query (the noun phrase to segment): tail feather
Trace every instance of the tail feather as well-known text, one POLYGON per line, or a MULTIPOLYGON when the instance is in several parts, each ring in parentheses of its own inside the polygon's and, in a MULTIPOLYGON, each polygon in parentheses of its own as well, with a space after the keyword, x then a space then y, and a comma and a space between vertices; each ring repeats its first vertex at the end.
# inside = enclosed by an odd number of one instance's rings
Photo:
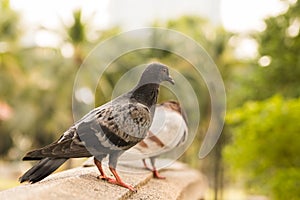
POLYGON ((51 174, 53 172, 67 160, 67 158, 52 158, 46 157, 48 158, 44 158, 37 163, 22 176, 19 180, 21 183, 27 181, 34 183, 39 181, 51 174))
POLYGON ((41 149, 37 149, 39 150, 34 150, 30 152, 27 153, 22 159, 23 161, 30 160, 40 160, 46 157, 43 155, 42 156, 41 149))

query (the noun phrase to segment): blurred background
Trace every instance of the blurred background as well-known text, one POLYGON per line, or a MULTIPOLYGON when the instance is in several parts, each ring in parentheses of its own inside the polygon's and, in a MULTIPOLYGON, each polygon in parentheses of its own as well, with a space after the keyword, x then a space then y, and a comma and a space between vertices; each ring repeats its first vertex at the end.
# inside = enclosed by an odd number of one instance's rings
MULTIPOLYGON (((198 159, 198 151, 209 123, 210 115, 210 98, 205 85, 201 79, 195 76, 188 62, 166 51, 155 50, 141 51, 135 54, 124 55, 114 62, 121 70, 111 70, 106 73, 101 83, 102 87, 96 92, 96 105, 109 101, 114 85, 123 73, 131 67, 155 59, 167 64, 180 66, 179 70, 199 91, 196 95, 200 102, 201 120, 193 143, 179 159, 207 175, 210 186, 207 199, 241 200, 246 199, 300 199, 300 122, 300 33, 300 0, 260 0, 245 1, 233 0, 191 1, 167 0, 105 0, 101 1, 65 0, 40 1, 36 0, 0 0, 0 191, 18 185, 17 179, 31 164, 20 161, 26 151, 43 146, 57 139, 63 131, 73 123, 72 108, 72 90, 76 73, 86 56, 98 43, 119 33, 137 28, 148 26, 169 28, 183 33, 192 38, 204 47, 218 67, 224 81, 227 95, 227 105, 226 122, 221 137, 211 153, 204 159, 198 159)), ((162 92, 161 100, 169 98, 167 92, 162 92)), ((76 166, 76 161, 67 163, 64 167, 76 166)), ((172 42, 164 44, 172 49, 172 42)))

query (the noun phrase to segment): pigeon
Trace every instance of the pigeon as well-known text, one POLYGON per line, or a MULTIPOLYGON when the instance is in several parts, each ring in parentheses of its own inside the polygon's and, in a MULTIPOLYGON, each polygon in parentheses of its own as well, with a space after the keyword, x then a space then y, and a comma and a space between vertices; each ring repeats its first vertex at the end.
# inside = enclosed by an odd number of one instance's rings
POLYGON ((89 157, 94 156, 94 162, 98 169, 100 174, 97 178, 101 179, 120 186, 127 188, 132 191, 137 191, 134 187, 122 181, 116 170, 118 158, 126 151, 144 139, 151 125, 154 114, 157 101, 160 82, 167 81, 174 85, 174 81, 169 74, 169 70, 167 66, 160 63, 149 63, 143 73, 139 81, 133 89, 126 93, 92 110, 66 130, 58 140, 44 147, 28 152, 23 158, 23 160, 39 160, 34 166, 22 175, 19 179, 21 183, 26 181, 33 183, 40 181, 49 175, 70 158, 89 157), (109 168, 115 179, 109 177, 104 173, 101 162, 108 155, 109 164, 109 168))
POLYGON ((157 104, 152 124, 148 133, 147 137, 132 148, 127 151, 122 155, 125 157, 138 157, 142 158, 143 163, 145 167, 153 172, 153 177, 155 178, 162 179, 166 178, 159 174, 155 166, 155 159, 160 155, 184 144, 187 140, 188 134, 187 119, 186 112, 182 108, 178 101, 166 101, 160 104, 157 104), (149 158, 152 166, 152 169, 147 166, 146 162, 146 158, 149 158))

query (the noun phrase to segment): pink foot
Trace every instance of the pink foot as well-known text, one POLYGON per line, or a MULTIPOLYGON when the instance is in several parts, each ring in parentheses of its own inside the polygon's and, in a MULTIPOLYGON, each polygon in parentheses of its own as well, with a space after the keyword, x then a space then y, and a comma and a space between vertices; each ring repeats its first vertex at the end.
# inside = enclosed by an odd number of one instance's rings
POLYGON ((153 177, 159 179, 166 179, 166 177, 160 175, 157 170, 153 170, 153 177))
POLYGON ((130 190, 130 191, 137 192, 137 190, 132 186, 123 182, 118 182, 117 180, 113 179, 109 179, 108 181, 109 183, 118 185, 126 188, 130 190))
POLYGON ((100 175, 96 177, 98 178, 96 179, 99 179, 104 180, 109 182, 111 180, 115 180, 104 175, 100 175))

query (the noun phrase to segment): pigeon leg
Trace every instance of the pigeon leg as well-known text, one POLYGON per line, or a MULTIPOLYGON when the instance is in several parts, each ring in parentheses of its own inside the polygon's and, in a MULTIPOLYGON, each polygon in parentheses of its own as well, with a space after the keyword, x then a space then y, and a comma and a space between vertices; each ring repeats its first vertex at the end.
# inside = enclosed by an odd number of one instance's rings
POLYGON ((120 177, 116 171, 117 161, 119 157, 125 151, 120 151, 112 153, 109 156, 109 168, 113 175, 114 175, 115 179, 111 179, 107 181, 113 184, 119 185, 123 187, 127 188, 132 191, 135 192, 136 192, 136 189, 132 186, 123 182, 120 177))
POLYGON ((108 181, 112 179, 108 177, 107 177, 104 172, 103 170, 101 161, 100 161, 95 158, 94 157, 94 162, 98 169, 101 175, 97 176, 98 179, 107 180, 108 181))
POLYGON ((153 176, 155 178, 160 179, 164 179, 167 177, 161 176, 158 172, 158 171, 155 166, 155 157, 151 157, 150 159, 152 166, 153 170, 152 168, 153 176))
POLYGON ((151 171, 153 170, 149 167, 148 166, 145 159, 142 159, 143 164, 146 169, 151 171))
POLYGON ((127 188, 132 191, 135 192, 137 191, 134 187, 130 185, 123 182, 120 177, 116 171, 113 167, 109 167, 110 170, 115 177, 116 178, 115 180, 113 179, 108 180, 110 183, 122 186, 123 187, 127 188))

